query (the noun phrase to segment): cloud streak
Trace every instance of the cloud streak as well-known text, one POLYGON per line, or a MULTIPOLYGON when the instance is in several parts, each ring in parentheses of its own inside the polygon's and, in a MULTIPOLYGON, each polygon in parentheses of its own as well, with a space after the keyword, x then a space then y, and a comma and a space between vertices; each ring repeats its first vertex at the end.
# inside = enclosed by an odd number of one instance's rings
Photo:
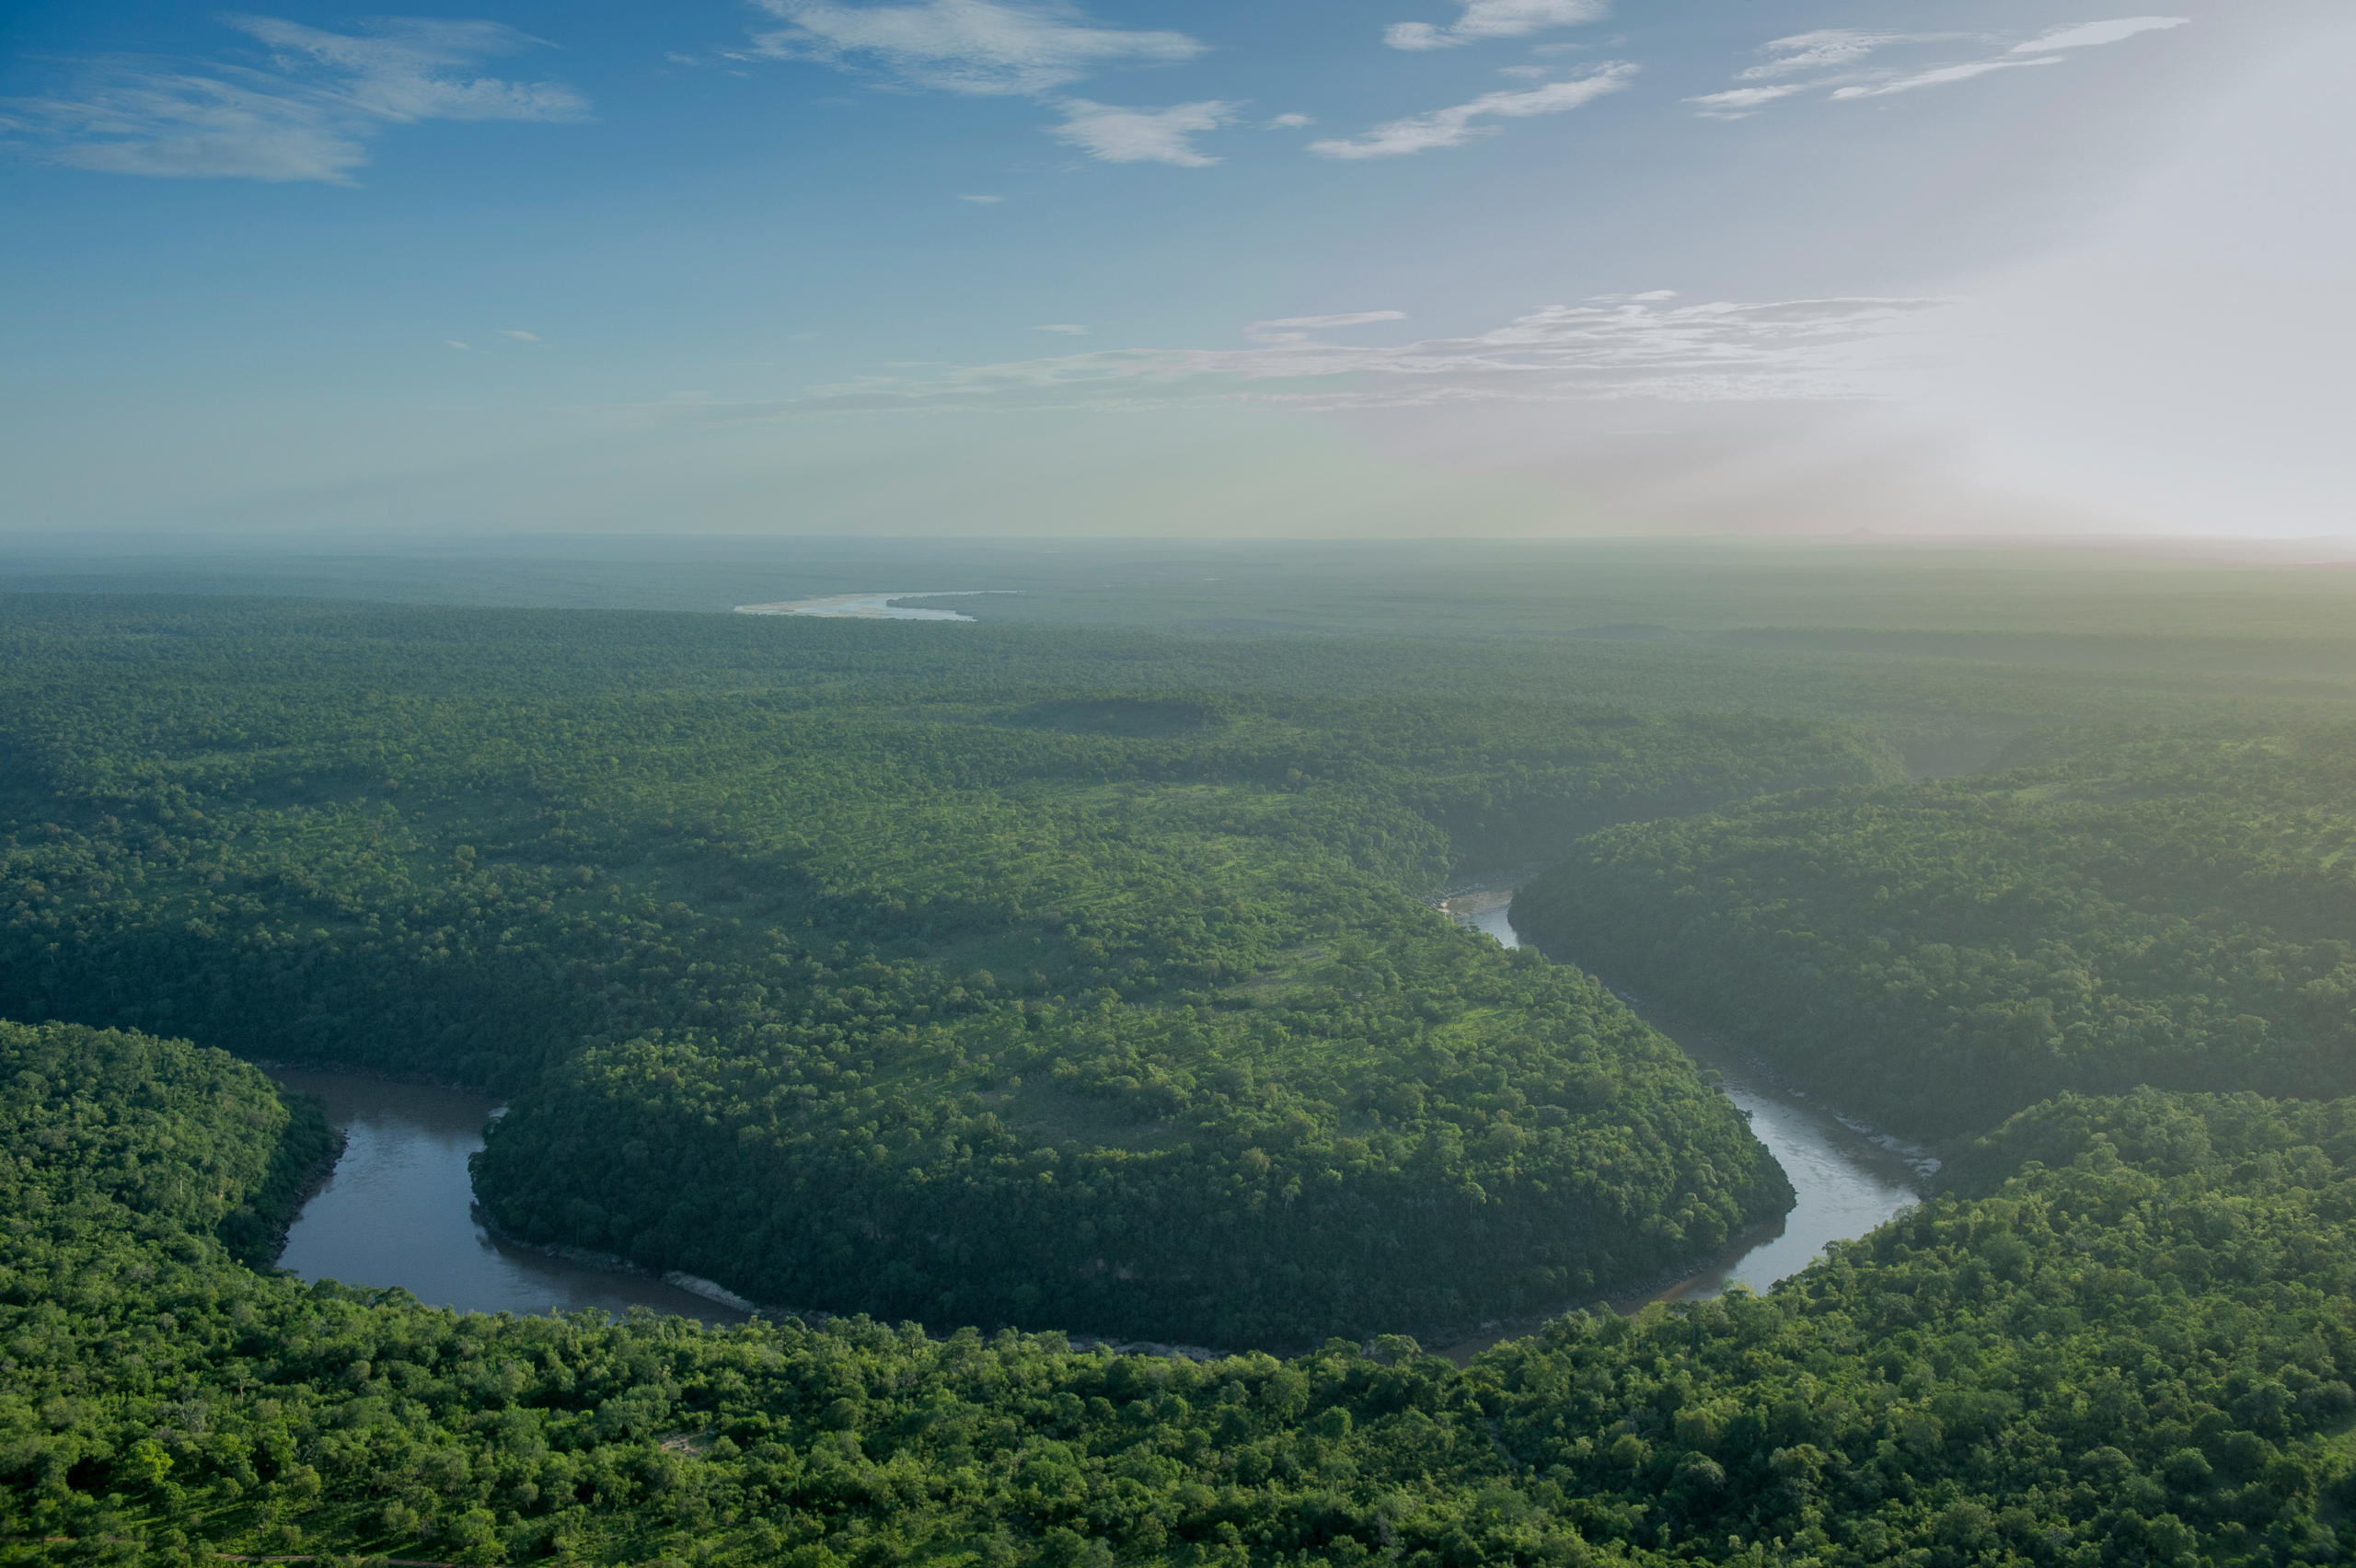
POLYGON ((1837 100, 1882 97, 1968 80, 1996 72, 2029 66, 2043 66, 2062 63, 2060 55, 2035 58, 1990 60, 1940 67, 1868 86, 1852 86, 1836 88, 1830 97, 1837 100))
POLYGON ((1067 118, 1049 133, 1100 161, 1116 163, 1155 162, 1184 167, 1207 167, 1220 160, 1197 149, 1193 137, 1233 123, 1240 105, 1218 99, 1152 109, 1122 108, 1072 98, 1057 104, 1067 118))
POLYGON ((1569 111, 1625 86, 1638 71, 1633 63, 1606 63, 1588 75, 1530 89, 1493 92, 1465 103, 1383 123, 1353 138, 1313 141, 1308 150, 1323 157, 1350 160, 1407 156, 1461 145, 1479 137, 1495 134, 1497 128, 1475 122, 1486 119, 1525 118, 1569 111))
POLYGON ((1243 336, 1256 343, 1274 345, 1310 342, 1312 331, 1403 320, 1406 313, 1395 310, 1379 310, 1266 319, 1247 325, 1243 336))
POLYGON ((1807 92, 1825 89, 1828 101, 1875 98, 1966 81, 2015 68, 2063 63, 2065 51, 2109 45, 2145 33, 2187 25, 2189 17, 2140 16, 2061 26, 2011 45, 1993 56, 1909 67, 1864 63, 1872 56, 1894 47, 1973 40, 1985 46, 2004 41, 1979 34, 1879 32, 1843 29, 1822 29, 1777 39, 1759 47, 1760 61, 1737 72, 1737 82, 1771 82, 1771 86, 1739 86, 1687 98, 1703 118, 1742 119, 1768 105, 1807 92), (1807 75, 1808 80, 1782 82, 1775 78, 1807 75))
POLYGON ((1688 98, 1687 102, 1700 106, 1699 111, 1706 118, 1734 119, 1746 117, 1766 104, 1808 90, 1817 84, 1785 84, 1774 86, 1735 88, 1688 98))
POLYGON ((1384 30, 1384 41, 1394 49, 1419 52, 1456 47, 1494 40, 1522 37, 1541 30, 1591 22, 1609 15, 1606 0, 1463 0, 1461 16, 1445 28, 1416 20, 1393 24, 1384 30))
POLYGON ((1873 396, 1887 340, 1940 300, 1863 298, 1676 305, 1665 291, 1546 307, 1479 335, 1369 345, 1338 343, 1317 335, 1326 329, 1401 320, 1400 312, 1376 311, 1271 319, 1250 324, 1242 349, 1103 350, 905 376, 879 375, 826 386, 781 401, 712 406, 696 417, 739 419, 875 410, 983 411, 1057 408, 1122 410, 1237 405, 1299 411, 1624 399, 1694 402, 1854 399, 1873 396))
POLYGON ((1121 29, 1093 25, 1067 5, 1004 3, 1000 0, 919 0, 916 4, 849 6, 828 0, 756 0, 760 6, 786 25, 754 35, 756 50, 770 56, 876 68, 908 85, 974 95, 1037 95, 1068 85, 1103 68, 1177 63, 1199 56, 1205 45, 1177 31, 1121 29))
POLYGON ((1846 66, 1888 44, 1907 40, 1911 35, 1836 29, 1822 29, 1772 40, 1759 48, 1764 59, 1737 74, 1739 80, 1760 80, 1803 72, 1824 70, 1846 66))
POLYGON ((2147 31, 2169 29, 2189 24, 2189 17, 2142 16, 2059 28, 2015 47, 2012 53, 2038 52, 2109 44, 2147 31))
POLYGON ((367 159, 367 143, 391 126, 425 121, 568 121, 586 117, 588 103, 561 83, 512 81, 473 74, 484 60, 536 48, 540 41, 497 22, 387 17, 361 33, 340 34, 266 17, 230 15, 220 19, 268 49, 267 64, 223 59, 183 64, 121 57, 86 61, 76 86, 55 96, 6 100, 10 116, 58 164, 101 172, 167 178, 226 178, 346 184, 367 159))

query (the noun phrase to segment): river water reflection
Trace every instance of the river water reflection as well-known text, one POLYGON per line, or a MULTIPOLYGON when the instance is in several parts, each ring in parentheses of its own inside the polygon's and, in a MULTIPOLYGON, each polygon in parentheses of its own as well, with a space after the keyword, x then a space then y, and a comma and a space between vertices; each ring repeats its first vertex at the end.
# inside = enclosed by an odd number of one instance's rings
POLYGON ((427 1304, 473 1311, 534 1313, 596 1309, 618 1316, 637 1304, 715 1323, 743 1321, 744 1316, 651 1277, 566 1261, 497 1241, 473 1218, 468 1157, 481 1147, 484 1128, 500 1109, 500 1101, 478 1093, 340 1073, 276 1068, 271 1075, 288 1088, 319 1097, 348 1142, 329 1182, 306 1204, 291 1228, 279 1264, 306 1279, 333 1278, 351 1285, 399 1286, 427 1304))
MULTIPOLYGON (((1714 1297, 1738 1283, 1761 1293, 1823 1255, 1827 1243, 1863 1236, 1920 1199, 1918 1182, 1934 1165, 1893 1142, 1849 1125, 1804 1093, 1783 1086, 1669 1007, 1623 993, 1622 997, 1640 1017, 1677 1043, 1698 1065, 1718 1071, 1722 1090, 1750 1119, 1752 1131, 1782 1164, 1796 1193, 1796 1205, 1772 1231, 1755 1231, 1737 1241, 1710 1269, 1648 1297, 1666 1300, 1714 1297)), ((1509 948, 1522 945, 1509 921, 1510 890, 1484 889, 1449 900, 1449 911, 1459 923, 1489 934, 1509 948)))

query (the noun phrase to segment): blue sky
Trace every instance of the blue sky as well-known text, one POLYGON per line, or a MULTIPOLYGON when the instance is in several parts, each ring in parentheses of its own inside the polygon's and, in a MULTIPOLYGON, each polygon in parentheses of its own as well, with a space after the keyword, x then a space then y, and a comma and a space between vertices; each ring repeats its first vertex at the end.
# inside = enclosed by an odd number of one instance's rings
POLYGON ((2286 0, 2134 10, 2046 0, 1640 3, 1565 0, 1046 6, 981 0, 459 5, 398 17, 309 4, 241 12, 87 0, 13 8, 0 77, 2 526, 1242 533, 2131 529, 2301 533, 2354 528, 2339 439, 2347 394, 2299 364, 2347 328, 2342 220, 2317 214, 2347 195, 2347 7, 2286 0))

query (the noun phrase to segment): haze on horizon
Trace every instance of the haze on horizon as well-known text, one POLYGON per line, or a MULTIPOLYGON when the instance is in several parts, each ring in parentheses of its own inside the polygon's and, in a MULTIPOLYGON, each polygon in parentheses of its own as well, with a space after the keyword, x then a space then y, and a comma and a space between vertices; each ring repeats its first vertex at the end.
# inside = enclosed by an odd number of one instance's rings
POLYGON ((2148 11, 2062 1, 1451 0, 1175 6, 1146 0, 725 0, 650 8, 468 0, 431 17, 284 3, 259 15, 125 0, 17 7, 0 63, 1 531, 300 530, 382 537, 481 529, 671 533, 1373 536, 1804 533, 2356 536, 2350 257, 2356 256, 2356 17, 2336 0, 2189 0, 2148 11))

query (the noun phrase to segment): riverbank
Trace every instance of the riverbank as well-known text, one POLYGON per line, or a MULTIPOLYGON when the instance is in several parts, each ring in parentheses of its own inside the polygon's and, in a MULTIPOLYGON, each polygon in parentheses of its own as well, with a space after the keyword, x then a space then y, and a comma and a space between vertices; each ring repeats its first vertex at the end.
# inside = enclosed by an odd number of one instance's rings
MULTIPOLYGON (((348 1145, 344 1161, 298 1216, 280 1261, 301 1275, 398 1284, 423 1300, 468 1310, 540 1312, 596 1308, 619 1314, 637 1305, 722 1324, 763 1315, 824 1324, 832 1313, 755 1302, 716 1282, 679 1273, 655 1274, 614 1254, 532 1243, 492 1228, 474 1206, 468 1160, 502 1103, 479 1091, 354 1073, 278 1066, 272 1075, 289 1087, 321 1094, 348 1145)), ((1842 1116, 1692 1020, 1650 998, 1614 992, 1643 1019, 1680 1045, 1736 1104, 1792 1180, 1798 1200, 1790 1212, 1676 1268, 1608 1294, 1600 1304, 1633 1312, 1649 1302, 1706 1297, 1738 1286, 1763 1291, 1820 1255, 1828 1243, 1864 1235, 1914 1201, 1935 1159, 1842 1116)), ((1435 901, 1454 918, 1510 946, 1521 945, 1510 924, 1512 886, 1460 883, 1435 901)), ((1468 1330, 1427 1329, 1431 1349, 1461 1364, 1498 1342, 1529 1332, 1559 1313, 1594 1303, 1562 1301, 1542 1313, 1490 1320, 1468 1330)), ((1059 1337, 1075 1348, 1214 1361, 1230 1351, 1068 1332, 1059 1337)))
MULTIPOLYGON (((1796 1202, 1785 1215, 1745 1231, 1714 1252, 1605 1297, 1603 1303, 1625 1313, 1657 1301, 1706 1298, 1738 1286, 1763 1293, 1821 1256, 1831 1243, 1863 1236, 1922 1198, 1923 1186, 1939 1167, 1934 1156, 1843 1114, 1701 1022, 1669 1005, 1611 986, 1603 982, 1638 1017, 1678 1045, 1734 1103, 1793 1182, 1796 1202)), ((1467 928, 1483 931, 1509 948, 1524 945, 1510 924, 1512 885, 1459 884, 1438 900, 1438 906, 1467 928)), ((1530 1332, 1552 1316, 1587 1303, 1565 1302, 1553 1312, 1487 1322, 1478 1333, 1448 1343, 1439 1352, 1461 1364, 1496 1343, 1530 1332)), ((1575 955, 1545 953, 1553 962, 1576 963, 1575 955)))
MULTIPOLYGON (((595 1309, 618 1315, 641 1306, 721 1327, 761 1317, 823 1325, 837 1313, 753 1301, 714 1281, 681 1272, 649 1271, 620 1255, 565 1245, 536 1243, 500 1229, 473 1203, 467 1157, 481 1147, 482 1131, 503 1104, 480 1091, 361 1071, 328 1072, 277 1064, 271 1074, 284 1088, 320 1100, 340 1136, 341 1157, 301 1205, 279 1254, 281 1265, 306 1278, 398 1286, 429 1304, 471 1311, 547 1312, 595 1309)), ((1232 1353, 1205 1346, 1065 1332, 1058 1336, 1075 1349, 1213 1361, 1232 1353)))
POLYGON ((329 1140, 324 1151, 301 1172, 283 1203, 266 1216, 269 1228, 263 1253, 271 1267, 278 1267, 293 1228, 306 1208, 329 1183, 346 1151, 348 1137, 329 1121, 329 1140))
POLYGON ((504 1102, 482 1091, 356 1073, 280 1066, 271 1074, 283 1087, 320 1100, 344 1149, 329 1178, 297 1213, 278 1255, 278 1265, 302 1277, 399 1286, 424 1303, 460 1310, 530 1314, 593 1309, 620 1317, 635 1306, 714 1323, 743 1320, 746 1314, 712 1297, 655 1278, 556 1257, 495 1236, 475 1220, 468 1159, 504 1102))

